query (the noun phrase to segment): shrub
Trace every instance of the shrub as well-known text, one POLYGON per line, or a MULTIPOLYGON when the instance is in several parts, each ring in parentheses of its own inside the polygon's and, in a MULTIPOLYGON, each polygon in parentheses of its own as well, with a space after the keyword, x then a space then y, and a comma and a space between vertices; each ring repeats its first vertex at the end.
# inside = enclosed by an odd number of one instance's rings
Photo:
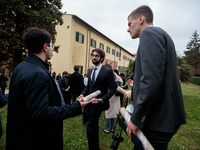
POLYGON ((191 82, 195 84, 200 85, 200 77, 193 77, 191 82))

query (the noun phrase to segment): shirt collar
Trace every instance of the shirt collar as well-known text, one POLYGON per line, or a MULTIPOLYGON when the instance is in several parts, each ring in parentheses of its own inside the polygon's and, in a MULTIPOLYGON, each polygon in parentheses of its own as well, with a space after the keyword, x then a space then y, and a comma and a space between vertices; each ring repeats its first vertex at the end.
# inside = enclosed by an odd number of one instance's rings
POLYGON ((102 64, 98 65, 100 66, 94 67, 97 68, 99 71, 102 67, 102 64))

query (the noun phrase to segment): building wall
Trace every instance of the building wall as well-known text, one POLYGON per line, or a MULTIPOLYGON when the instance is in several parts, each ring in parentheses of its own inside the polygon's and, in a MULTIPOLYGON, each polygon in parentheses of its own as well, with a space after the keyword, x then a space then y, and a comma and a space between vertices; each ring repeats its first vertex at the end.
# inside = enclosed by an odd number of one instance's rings
MULTIPOLYGON (((100 43, 104 45, 104 49, 106 56, 105 60, 104 60, 103 64, 107 63, 112 64, 112 68, 114 69, 125 68, 127 67, 130 61, 130 59, 134 60, 134 59, 133 55, 128 52, 118 45, 109 39, 104 35, 103 35, 89 25, 82 21, 78 20, 71 15, 67 14, 63 15, 63 17, 64 22, 62 26, 56 26, 57 35, 56 37, 56 41, 55 46, 60 45, 59 52, 60 53, 53 52, 53 56, 51 60, 52 66, 52 73, 54 70, 57 74, 60 73, 62 74, 63 71, 68 71, 69 73, 73 73, 74 71, 73 69, 75 65, 80 67, 80 71, 79 72, 83 74, 87 73, 87 69, 89 66, 93 66, 92 62, 91 61, 91 53, 94 48, 95 50, 95 47, 91 47, 91 39, 95 40, 96 42, 96 48, 101 48, 100 47, 100 43), (82 42, 77 42, 76 39, 76 32, 84 36, 84 40, 82 44, 82 42), (116 57, 117 51, 119 54, 121 48, 121 57, 117 56, 116 57), (110 53, 107 52, 107 46, 110 47, 110 53), (112 50, 115 50, 115 55, 112 54, 112 50)), ((124 69, 120 69, 119 72, 124 72, 124 69)))
POLYGON ((73 65, 73 58, 71 57, 72 55, 73 49, 72 40, 71 36, 73 36, 72 27, 72 17, 67 15, 65 15, 63 16, 63 20, 64 22, 62 26, 59 26, 61 25, 56 26, 57 35, 56 37, 56 41, 55 45, 58 46, 60 46, 59 51, 59 53, 53 52, 53 55, 51 61, 50 61, 52 65, 52 72, 55 71, 57 75, 59 73, 63 74, 61 73, 64 71, 71 71, 70 69, 73 65))

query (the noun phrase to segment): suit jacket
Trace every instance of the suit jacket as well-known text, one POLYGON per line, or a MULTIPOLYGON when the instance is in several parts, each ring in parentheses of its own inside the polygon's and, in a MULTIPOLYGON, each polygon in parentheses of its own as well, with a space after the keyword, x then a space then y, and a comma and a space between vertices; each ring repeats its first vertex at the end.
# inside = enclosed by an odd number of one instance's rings
POLYGON ((67 89, 69 84, 68 83, 68 79, 67 79, 64 77, 62 77, 59 81, 59 85, 62 92, 62 93, 67 91, 65 90, 67 89))
MULTIPOLYGON (((87 95, 96 91, 99 90, 101 91, 101 94, 96 98, 101 98, 103 100, 103 104, 98 104, 101 105, 102 105, 103 110, 105 110, 109 109, 109 99, 113 96, 116 91, 117 86, 116 85, 114 78, 114 76, 112 70, 103 66, 102 66, 101 70, 100 70, 95 82, 93 86, 93 84, 90 77, 91 77, 92 70, 90 70, 88 77, 88 85, 87 85, 82 93, 82 95, 86 96, 87 95)), ((88 107, 91 107, 92 105, 93 104, 89 104, 88 107)))
POLYGON ((71 92, 71 93, 75 93, 80 94, 83 90, 84 89, 83 76, 77 72, 72 73, 74 74, 70 74, 69 79, 69 84, 71 92))
POLYGON ((134 111, 131 117, 131 121, 137 126, 142 129, 147 129, 162 132, 175 132, 174 126, 186 123, 186 119, 180 84, 179 79, 177 62, 177 58, 174 44, 171 38, 165 31, 160 28, 151 26, 153 27, 148 27, 143 30, 140 37, 140 41, 134 68, 133 73, 133 82, 134 82, 132 94, 133 101, 134 111))
POLYGON ((7 131, 6 150, 33 150, 37 149, 42 150, 46 149, 57 150, 63 150, 63 120, 69 117, 73 117, 76 115, 81 114, 81 107, 79 102, 77 101, 70 105, 61 106, 61 100, 60 95, 57 89, 55 82, 49 73, 48 69, 48 65, 35 55, 29 54, 22 63, 19 64, 14 70, 11 77, 9 93, 8 109, 7 124, 7 131))
MULTIPOLYGON (((8 102, 8 94, 5 94, 3 97, 3 95, 0 89, 0 108, 3 108, 8 102)), ((1 122, 1 115, 0 118, 0 139, 2 135, 3 134, 1 122)))
POLYGON ((61 79, 61 75, 57 75, 56 79, 57 81, 61 79))

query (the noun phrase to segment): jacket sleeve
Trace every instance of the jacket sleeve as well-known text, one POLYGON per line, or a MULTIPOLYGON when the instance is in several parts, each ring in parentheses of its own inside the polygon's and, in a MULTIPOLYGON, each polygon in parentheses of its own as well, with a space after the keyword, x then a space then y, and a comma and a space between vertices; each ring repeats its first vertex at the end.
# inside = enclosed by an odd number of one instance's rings
MULTIPOLYGON (((29 77, 28 81, 27 79, 24 86, 26 87, 24 93, 25 103, 28 114, 33 121, 40 122, 44 122, 56 120, 61 120, 81 114, 81 106, 79 101, 74 102, 70 105, 60 106, 52 106, 52 104, 50 104, 49 98, 49 91, 50 85, 53 86, 53 84, 50 84, 51 80, 49 80, 49 79, 45 73, 37 72, 36 73, 29 77)), ((55 95, 57 92, 55 87, 55 89, 55 95)), ((55 99, 55 101, 61 100, 59 99, 55 99)))
POLYGON ((107 94, 102 97, 102 100, 108 100, 115 94, 117 86, 114 79, 113 73, 111 69, 109 69, 108 74, 107 83, 108 81, 109 89, 110 89, 107 93, 107 94))
MULTIPOLYGON (((163 78, 165 66, 166 56, 165 43, 164 39, 160 33, 156 33, 151 30, 146 30, 144 29, 140 37, 140 42, 139 46, 140 48, 139 50, 141 62, 137 62, 142 64, 141 65, 141 69, 142 75, 139 81, 138 93, 136 99, 136 103, 134 107, 134 111, 131 117, 131 119, 132 123, 141 128, 145 125, 144 124, 146 118, 152 109, 152 108, 155 104, 160 88, 163 78)), ((137 75, 137 72, 135 72, 135 75, 137 75)))

